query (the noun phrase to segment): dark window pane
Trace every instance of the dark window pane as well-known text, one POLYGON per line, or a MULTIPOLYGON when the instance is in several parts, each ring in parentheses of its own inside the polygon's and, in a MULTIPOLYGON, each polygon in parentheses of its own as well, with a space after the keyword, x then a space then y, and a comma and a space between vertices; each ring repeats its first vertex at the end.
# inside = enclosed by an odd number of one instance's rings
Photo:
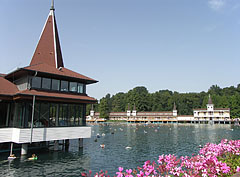
POLYGON ((7 119, 7 115, 8 107, 9 103, 0 103, 0 127, 5 127, 6 125, 7 119))
POLYGON ((61 81, 61 91, 68 91, 68 82, 66 81, 61 81))
POLYGON ((56 126, 57 112, 57 106, 59 105, 55 104, 51 103, 53 104, 50 104, 50 111, 49 122, 49 126, 52 126, 50 127, 55 126, 56 126))
POLYGON ((51 87, 51 79, 47 78, 42 78, 42 88, 45 89, 50 89, 51 87))
POLYGON ((68 113, 68 105, 66 104, 60 104, 59 109, 59 124, 57 125, 62 126, 67 126, 68 124, 68 115, 67 117, 68 113))
POLYGON ((81 125, 83 125, 83 105, 78 105, 76 111, 76 124, 81 125))
POLYGON ((73 92, 77 92, 77 82, 70 82, 70 86, 69 90, 73 92))
POLYGON ((77 92, 80 93, 84 93, 84 85, 82 83, 78 83, 78 85, 77 92))
POLYGON ((47 103, 41 103, 40 112, 39 122, 38 127, 49 127, 49 104, 47 103))
POLYGON ((34 88, 41 88, 41 77, 33 77, 32 80, 32 85, 30 85, 34 88))
POLYGON ((55 79, 52 79, 52 90, 59 90, 60 85, 60 81, 55 79))
POLYGON ((68 118, 69 116, 69 124, 70 126, 74 126, 75 112, 75 105, 70 104, 69 107, 69 113, 68 111, 69 115, 68 118))

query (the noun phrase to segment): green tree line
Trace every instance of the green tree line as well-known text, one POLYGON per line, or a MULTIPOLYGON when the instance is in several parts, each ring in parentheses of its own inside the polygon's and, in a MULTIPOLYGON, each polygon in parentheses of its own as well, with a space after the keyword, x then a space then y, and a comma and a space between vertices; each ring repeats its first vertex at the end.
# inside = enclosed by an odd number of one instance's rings
MULTIPOLYGON (((172 111, 174 103, 175 101, 179 115, 193 115, 193 109, 200 108, 206 108, 207 101, 210 93, 215 108, 231 108, 231 117, 234 118, 240 117, 240 83, 237 87, 231 86, 232 87, 221 88, 216 85, 211 86, 207 92, 193 93, 181 93, 173 91, 167 90, 160 90, 150 94, 146 87, 136 87, 130 90, 126 93, 121 92, 111 96, 112 95, 108 94, 100 100, 98 104, 94 105, 95 112, 100 112, 100 116, 104 118, 108 118, 110 112, 125 112, 128 108, 128 104, 130 105, 130 109, 133 109, 133 105, 135 105, 138 112, 145 111, 172 111)), ((87 105, 87 115, 91 109, 91 105, 87 105)))

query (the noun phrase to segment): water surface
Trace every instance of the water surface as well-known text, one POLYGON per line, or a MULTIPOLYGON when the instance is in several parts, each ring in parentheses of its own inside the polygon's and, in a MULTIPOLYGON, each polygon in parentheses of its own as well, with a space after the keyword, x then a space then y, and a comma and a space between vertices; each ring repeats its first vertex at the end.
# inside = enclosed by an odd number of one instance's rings
MULTIPOLYGON (((199 150, 199 145, 203 145, 208 142, 215 143, 219 143, 221 139, 233 139, 235 140, 240 138, 240 127, 231 125, 215 125, 193 124, 117 124, 98 124, 94 125, 90 125, 92 128, 92 137, 89 139, 84 139, 84 148, 79 150, 77 140, 70 140, 70 147, 68 152, 60 151, 56 152, 50 151, 43 151, 31 150, 27 156, 31 156, 31 153, 35 153, 39 156, 37 161, 29 161, 25 159, 18 158, 10 163, 7 159, 9 153, 0 153, 0 176, 80 176, 81 172, 91 170, 95 173, 101 169, 108 171, 111 176, 113 176, 120 165, 125 168, 135 168, 142 165, 147 160, 157 160, 159 155, 164 154, 173 154, 181 156, 197 154, 199 150), (100 144, 105 144, 105 149, 100 148, 100 144), (95 137, 98 133, 102 136, 99 138, 95 137), (126 147, 132 147, 127 150, 126 147)), ((14 152, 19 158, 19 153, 14 152)))

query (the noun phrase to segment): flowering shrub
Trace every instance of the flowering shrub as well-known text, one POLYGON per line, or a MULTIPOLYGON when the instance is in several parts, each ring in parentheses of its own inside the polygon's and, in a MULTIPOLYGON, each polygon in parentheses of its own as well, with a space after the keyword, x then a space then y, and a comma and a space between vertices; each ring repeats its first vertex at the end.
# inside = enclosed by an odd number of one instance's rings
MULTIPOLYGON (((223 139, 219 145, 208 143, 200 150, 198 155, 191 157, 186 156, 178 158, 177 156, 169 154, 170 155, 160 155, 157 162, 146 161, 142 167, 138 167, 137 170, 127 169, 125 170, 121 167, 119 167, 118 172, 116 172, 117 177, 131 177, 135 176, 140 177, 168 177, 172 176, 191 177, 198 177, 202 176, 205 177, 230 176, 237 172, 240 172, 240 140, 229 140, 223 139)), ((96 173, 95 177, 105 177, 108 175, 101 171, 102 172, 96 173)), ((85 175, 86 177, 88 176, 86 173, 85 175)), ((90 172, 89 176, 91 176, 90 172)))

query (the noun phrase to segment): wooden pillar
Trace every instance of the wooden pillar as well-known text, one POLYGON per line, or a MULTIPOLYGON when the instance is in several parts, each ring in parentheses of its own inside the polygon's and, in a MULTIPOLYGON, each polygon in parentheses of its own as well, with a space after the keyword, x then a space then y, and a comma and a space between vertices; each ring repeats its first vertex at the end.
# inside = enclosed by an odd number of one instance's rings
POLYGON ((70 145, 69 140, 70 139, 66 139, 65 142, 65 151, 68 151, 69 149, 69 143, 70 145))
POLYGON ((79 138, 79 148, 83 148, 83 138, 79 138))
POLYGON ((22 144, 21 153, 21 155, 27 155, 28 149, 28 144, 22 144))
POLYGON ((60 141, 56 140, 54 142, 54 151, 58 151, 59 149, 59 142, 60 141))

